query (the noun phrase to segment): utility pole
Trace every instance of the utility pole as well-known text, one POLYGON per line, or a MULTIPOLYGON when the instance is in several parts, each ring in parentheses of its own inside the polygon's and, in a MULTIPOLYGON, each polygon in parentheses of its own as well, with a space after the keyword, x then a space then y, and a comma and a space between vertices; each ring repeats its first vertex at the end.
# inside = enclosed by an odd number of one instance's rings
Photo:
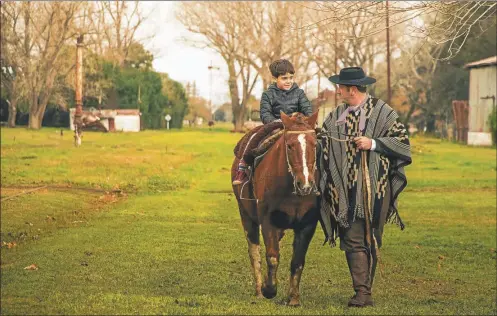
POLYGON ((386 26, 387 56, 387 77, 388 97, 388 102, 387 102, 389 106, 392 106, 391 101, 392 94, 391 89, 391 79, 390 58, 390 42, 389 21, 389 15, 388 0, 386 2, 386 26))
POLYGON ((75 135, 74 133, 75 146, 78 147, 81 145, 82 129, 82 99, 83 77, 83 35, 79 35, 77 39, 76 64, 75 94, 75 100, 76 106, 74 120, 74 125, 75 135))
POLYGON ((220 70, 220 68, 218 67, 213 66, 212 61, 211 59, 211 63, 208 67, 210 74, 210 86, 209 103, 209 108, 211 116, 211 120, 214 121, 214 114, 212 110, 212 82, 213 80, 212 75, 212 71, 213 69, 220 70))

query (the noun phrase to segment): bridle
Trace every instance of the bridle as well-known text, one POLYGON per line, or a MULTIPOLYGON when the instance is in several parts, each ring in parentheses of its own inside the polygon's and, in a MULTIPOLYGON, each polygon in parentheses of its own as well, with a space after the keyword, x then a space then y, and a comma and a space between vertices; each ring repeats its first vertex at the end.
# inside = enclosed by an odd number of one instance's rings
MULTIPOLYGON (((301 134, 316 133, 316 131, 311 129, 302 131, 290 131, 285 129, 283 132, 283 137, 285 146, 286 162, 287 160, 288 169, 293 179, 294 191, 292 194, 297 195, 303 195, 298 193, 299 191, 297 188, 297 181, 294 174, 289 161, 288 152, 288 148, 286 140, 284 136, 285 133, 292 134, 301 134)), ((252 176, 252 172, 250 175, 249 181, 245 182, 242 186, 240 190, 240 200, 249 200, 254 201, 258 204, 261 200, 257 199, 258 198, 253 199, 249 198, 243 198, 242 195, 243 190, 246 184, 250 182, 252 176)), ((310 193, 314 193, 317 197, 320 193, 315 182, 312 188, 310 193)), ((313 172, 317 171, 316 162, 317 157, 316 152, 316 147, 315 149, 315 159, 313 168, 313 172)), ((255 197, 255 192, 254 195, 255 197)))
MULTIPOLYGON (((303 134, 316 133, 316 131, 312 129, 300 131, 290 131, 285 129, 283 133, 283 135, 285 146, 286 159, 288 166, 288 170, 290 173, 293 179, 294 191, 291 193, 295 195, 299 195, 303 196, 297 186, 297 180, 294 174, 291 166, 290 163, 288 152, 288 148, 287 143, 285 136, 285 134, 303 134)), ((316 148, 314 150, 314 164, 312 168, 312 172, 315 172, 317 170, 316 163, 317 159, 316 148)), ((316 182, 314 182, 313 186, 310 193, 313 193, 318 194, 319 192, 317 188, 316 182)), ((305 153, 302 154, 305 155, 305 153)))

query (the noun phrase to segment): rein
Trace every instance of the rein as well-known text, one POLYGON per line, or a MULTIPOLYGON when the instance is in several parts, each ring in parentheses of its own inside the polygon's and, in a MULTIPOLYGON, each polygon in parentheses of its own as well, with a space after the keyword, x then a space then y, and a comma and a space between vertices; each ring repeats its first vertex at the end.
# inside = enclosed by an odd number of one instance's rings
MULTIPOLYGON (((330 136, 328 136, 332 139, 339 142, 346 142, 353 141, 353 139, 341 139, 330 136)), ((335 133, 346 136, 352 137, 356 137, 356 135, 344 134, 337 131, 335 132, 333 133, 335 133)))

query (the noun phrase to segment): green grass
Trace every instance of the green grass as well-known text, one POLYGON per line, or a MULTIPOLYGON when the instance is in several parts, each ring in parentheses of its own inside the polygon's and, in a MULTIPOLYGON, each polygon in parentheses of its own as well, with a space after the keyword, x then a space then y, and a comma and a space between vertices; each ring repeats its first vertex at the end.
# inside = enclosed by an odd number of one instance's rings
POLYGON ((416 137, 412 140, 414 164, 406 168, 409 184, 399 201, 401 215, 407 227, 402 231, 390 224, 385 231, 381 268, 375 283, 374 294, 377 307, 360 310, 345 307, 352 291, 350 278, 343 253, 339 249, 322 246, 323 234, 319 226, 309 250, 301 285, 303 307, 291 308, 282 305, 288 285, 292 232, 283 239, 278 294, 274 300, 255 300, 245 240, 229 178, 233 146, 242 135, 229 133, 227 127, 217 125, 216 129, 190 129, 183 131, 147 131, 136 134, 115 134, 85 133, 82 148, 74 148, 69 130, 62 137, 52 128, 35 132, 22 129, 2 129, 1 144, 2 198, 21 192, 26 187, 48 187, 1 202, 1 240, 18 243, 14 248, 1 248, 1 314, 346 314, 445 314, 496 314, 496 216, 495 149, 467 147, 433 139, 416 137), (22 268, 34 263, 40 267, 38 271, 29 271, 22 268))

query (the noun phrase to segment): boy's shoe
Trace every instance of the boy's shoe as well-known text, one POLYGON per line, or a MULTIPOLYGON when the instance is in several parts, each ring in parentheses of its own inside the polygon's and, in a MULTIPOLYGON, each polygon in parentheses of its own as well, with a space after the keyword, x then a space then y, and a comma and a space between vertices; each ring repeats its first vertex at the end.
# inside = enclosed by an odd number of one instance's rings
POLYGON ((245 170, 238 170, 235 176, 235 178, 233 182, 232 181, 232 185, 239 185, 247 181, 247 178, 245 170))

